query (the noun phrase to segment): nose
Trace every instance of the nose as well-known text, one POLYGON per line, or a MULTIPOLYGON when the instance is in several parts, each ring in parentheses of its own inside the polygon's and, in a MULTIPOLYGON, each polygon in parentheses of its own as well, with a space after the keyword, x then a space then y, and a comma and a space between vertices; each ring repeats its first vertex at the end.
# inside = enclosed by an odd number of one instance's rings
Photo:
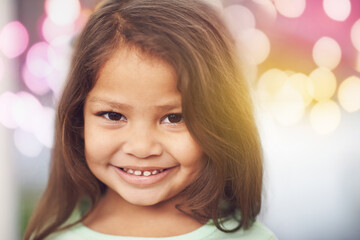
POLYGON ((143 129, 137 128, 139 129, 135 129, 129 133, 129 136, 125 142, 122 147, 123 152, 130 155, 134 156, 138 158, 148 158, 152 156, 157 156, 161 155, 163 151, 163 147, 161 143, 158 139, 156 135, 156 131, 147 130, 142 128, 143 129))

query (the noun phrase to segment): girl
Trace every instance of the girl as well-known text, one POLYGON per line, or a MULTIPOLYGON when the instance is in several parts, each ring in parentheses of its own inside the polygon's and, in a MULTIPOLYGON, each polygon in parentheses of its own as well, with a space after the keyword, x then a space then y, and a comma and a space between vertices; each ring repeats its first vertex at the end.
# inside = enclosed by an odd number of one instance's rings
POLYGON ((238 63, 234 41, 215 10, 198 0, 107 0, 94 12, 78 40, 74 53, 70 75, 58 107, 55 143, 49 181, 45 192, 31 219, 25 234, 25 239, 109 239, 209 239, 275 239, 272 233, 255 220, 261 206, 262 172, 261 148, 248 89, 238 63), (68 219, 80 207, 84 199, 89 199, 89 208, 74 222, 68 219))

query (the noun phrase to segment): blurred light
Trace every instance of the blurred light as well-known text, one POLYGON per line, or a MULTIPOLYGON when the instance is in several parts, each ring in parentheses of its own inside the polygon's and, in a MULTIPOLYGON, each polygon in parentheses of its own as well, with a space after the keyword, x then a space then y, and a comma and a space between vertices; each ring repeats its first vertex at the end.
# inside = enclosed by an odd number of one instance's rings
POLYGON ((294 18, 298 17, 302 15, 306 7, 306 1, 304 0, 274 0, 275 6, 279 12, 281 14, 286 17, 293 18, 294 18))
POLYGON ((274 5, 271 1, 272 0, 253 0, 253 2, 254 2, 261 8, 273 23, 276 20, 277 16, 277 11, 274 5))
POLYGON ((310 121, 311 125, 316 132, 320 134, 327 134, 331 133, 339 126, 341 119, 341 112, 339 107, 334 101, 330 100, 325 100, 317 103, 312 109, 310 113, 310 121))
POLYGON ((19 92, 17 95, 18 97, 14 103, 11 109, 10 113, 12 114, 13 118, 19 127, 25 131, 30 132, 30 133, 34 132, 34 128, 39 121, 41 121, 41 116, 42 106, 40 102, 32 95, 30 93, 24 92, 19 92))
POLYGON ((303 98, 297 90, 293 88, 293 86, 288 82, 286 82, 277 94, 274 102, 273 102, 271 110, 276 120, 281 124, 286 126, 290 126, 294 125, 300 121, 304 114, 305 108, 305 104, 303 98))
POLYGON ((40 142, 41 143, 48 148, 51 148, 53 145, 54 132, 55 124, 54 125, 55 119, 55 110, 51 108, 45 107, 41 110, 43 111, 40 114, 41 116, 35 127, 35 129, 34 133, 36 137, 40 142))
POLYGON ((323 0, 323 7, 325 12, 328 16, 330 18, 336 21, 343 21, 347 19, 350 14, 351 10, 351 4, 350 0, 323 0))
POLYGON ((50 42, 51 49, 52 50, 48 52, 48 59, 50 64, 54 69, 67 72, 70 63, 69 59, 71 58, 72 50, 71 45, 71 41, 74 39, 70 36, 63 35, 54 39, 50 42))
POLYGON ((320 67, 325 67, 329 69, 333 69, 338 66, 340 62, 342 53, 339 44, 333 39, 329 37, 321 37, 315 44, 313 48, 313 58, 316 64, 320 67))
POLYGON ((240 48, 245 58, 248 62, 249 63, 255 65, 259 64, 266 60, 266 59, 269 55, 270 51, 270 42, 267 36, 261 31, 257 29, 249 29, 242 31, 239 37, 240 43, 240 48))
POLYGON ((231 5, 225 8, 223 14, 226 22, 230 30, 233 34, 234 36, 238 36, 240 32, 246 29, 256 28, 255 27, 255 23, 256 25, 254 14, 247 8, 241 5, 231 5))
MULTIPOLYGON (((92 11, 90 9, 84 8, 82 9, 81 10, 80 15, 76 21, 75 24, 75 31, 77 32, 82 30, 88 21, 89 18, 92 13, 92 11)), ((224 9, 221 6, 222 10, 224 9)))
POLYGON ((0 49, 4 54, 6 56, 9 58, 14 58, 22 54, 28 46, 29 38, 28 32, 21 22, 17 21, 14 21, 9 23, 4 27, 0 33, 0 49))
POLYGON ((258 97, 259 97, 261 102, 266 104, 274 100, 278 92, 283 86, 288 77, 284 72, 278 69, 274 68, 267 71, 263 73, 260 77, 258 81, 257 87, 257 91, 258 97))
POLYGON ((19 151, 21 153, 25 156, 30 157, 36 157, 40 154, 43 147, 41 143, 36 139, 34 135, 21 129, 16 129, 14 132, 14 142, 16 147, 19 151))
POLYGON ((360 52, 357 52, 356 54, 355 67, 354 67, 356 71, 360 72, 360 52))
POLYGON ((2 79, 4 74, 4 62, 2 58, 0 56, 0 83, 2 79))
POLYGON ((4 92, 4 93, 0 95, 0 123, 4 125, 5 127, 13 129, 18 127, 18 126, 13 117, 11 113, 14 104, 17 100, 18 98, 14 93, 10 92, 4 92))
POLYGON ((224 10, 223 9, 222 1, 220 0, 205 0, 206 4, 207 3, 216 9, 220 11, 224 10))
POLYGON ((291 75, 287 81, 291 84, 292 87, 302 96, 303 102, 305 106, 309 105, 312 101, 312 97, 311 93, 313 92, 313 88, 311 80, 304 74, 300 73, 296 73, 296 74, 291 75))
POLYGON ((68 25, 74 23, 75 21, 78 17, 80 13, 81 6, 79 0, 46 0, 45 5, 45 10, 49 18, 56 24, 61 26, 64 25, 68 25))
POLYGON ((355 48, 360 52, 360 19, 358 19, 354 24, 351 29, 351 40, 355 48))
POLYGON ((338 92, 338 97, 340 105, 347 111, 350 112, 354 112, 360 110, 360 78, 355 76, 352 76, 346 79, 340 84, 338 92))
POLYGON ((326 68, 321 67, 316 69, 315 69, 309 76, 312 82, 313 88, 314 93, 311 93, 314 99, 318 101, 330 99, 334 94, 336 90, 336 84, 337 86, 335 74, 330 71, 330 70, 326 68))
POLYGON ((39 77, 32 74, 28 69, 26 65, 23 65, 22 74, 23 79, 26 86, 34 93, 38 95, 43 95, 47 93, 50 89, 48 85, 45 77, 39 77))
POLYGON ((283 72, 289 77, 295 74, 295 72, 291 70, 288 69, 283 72))
POLYGON ((51 19, 47 17, 44 20, 42 23, 42 28, 41 26, 43 38, 48 42, 50 42, 54 39, 60 36, 65 35, 73 35, 75 31, 74 26, 72 25, 59 26, 54 23, 51 19))
POLYGON ((52 75, 46 78, 47 82, 48 85, 53 92, 53 94, 54 94, 58 96, 60 94, 67 76, 67 72, 59 71, 55 71, 52 75))
POLYGON ((38 42, 31 47, 27 54, 26 61, 27 68, 29 69, 32 74, 38 77, 45 77, 49 76, 52 72, 53 70, 50 64, 49 63, 49 52, 53 51, 52 49, 47 43, 43 42, 38 42))

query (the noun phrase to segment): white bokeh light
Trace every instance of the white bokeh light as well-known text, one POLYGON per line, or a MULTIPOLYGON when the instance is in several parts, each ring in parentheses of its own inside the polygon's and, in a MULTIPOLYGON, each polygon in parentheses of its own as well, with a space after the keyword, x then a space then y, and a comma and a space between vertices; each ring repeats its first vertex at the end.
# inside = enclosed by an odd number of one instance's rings
POLYGON ((355 76, 351 76, 346 79, 340 84, 338 92, 338 97, 340 105, 347 111, 350 112, 354 112, 360 110, 360 78, 355 76))
POLYGON ((6 127, 12 129, 14 129, 18 127, 18 126, 11 113, 11 112, 13 109, 15 102, 19 101, 18 100, 18 96, 15 94, 11 92, 5 92, 0 95, 0 123, 6 127))
POLYGON ((56 24, 61 26, 62 25, 68 25, 74 23, 75 21, 78 17, 80 13, 81 8, 79 0, 46 0, 45 5, 45 10, 49 18, 56 24))
POLYGON ((18 128, 14 132, 13 138, 15 145, 19 152, 25 156, 33 158, 39 156, 43 148, 42 144, 37 140, 35 136, 31 133, 18 128))
POLYGON ((51 148, 53 145, 54 132, 55 124, 54 125, 55 119, 55 110, 51 108, 47 107, 44 107, 40 113, 39 113, 41 117, 40 117, 38 122, 34 124, 34 133, 36 137, 39 141, 41 143, 48 148, 51 148))
POLYGON ((360 19, 358 19, 353 25, 351 29, 351 40, 353 45, 357 50, 358 51, 360 52, 360 19))
POLYGON ((276 20, 277 16, 277 11, 274 5, 271 1, 272 0, 253 0, 257 5, 266 15, 271 22, 274 22, 276 20))
POLYGON ((269 39, 265 33, 257 29, 249 29, 242 31, 241 34, 240 33, 239 38, 240 49, 245 58, 245 59, 249 64, 256 65, 261 63, 264 62, 269 55, 270 51, 270 43, 269 39))
POLYGON ((236 5, 231 5, 225 8, 223 12, 224 18, 230 30, 234 36, 237 36, 242 31, 246 29, 250 29, 255 28, 256 23, 254 14, 247 8, 241 5, 235 4, 236 5))
POLYGON ((74 39, 70 36, 68 35, 64 35, 53 39, 50 43, 50 44, 52 51, 49 51, 48 56, 49 62, 53 68, 57 70, 62 71, 68 72, 68 71, 70 64, 69 58, 70 60, 71 56, 73 50, 71 46, 71 41, 74 39))
POLYGON ((340 46, 333 38, 327 37, 321 37, 315 44, 313 48, 313 58, 316 64, 320 67, 325 67, 329 69, 333 69, 337 67, 340 62, 342 54, 342 52, 340 46))
POLYGON ((281 14, 286 17, 293 18, 300 17, 303 13, 305 11, 306 5, 306 1, 304 0, 274 0, 275 6, 279 12, 281 14))
POLYGON ((312 107, 310 114, 310 123, 312 127, 317 133, 322 134, 329 134, 335 131, 338 126, 339 126, 341 119, 341 114, 340 107, 334 101, 330 100, 325 100, 319 102, 312 107))
POLYGON ((323 6, 324 10, 328 17, 336 21, 345 21, 348 17, 350 15, 351 9, 351 4, 350 0, 323 0, 323 6))
POLYGON ((18 97, 14 103, 11 109, 11 113, 13 118, 17 124, 19 128, 23 129, 23 130, 31 133, 34 132, 34 128, 39 121, 41 121, 41 117, 42 107, 41 103, 35 97, 29 93, 25 92, 20 92, 17 94, 17 98, 18 97))

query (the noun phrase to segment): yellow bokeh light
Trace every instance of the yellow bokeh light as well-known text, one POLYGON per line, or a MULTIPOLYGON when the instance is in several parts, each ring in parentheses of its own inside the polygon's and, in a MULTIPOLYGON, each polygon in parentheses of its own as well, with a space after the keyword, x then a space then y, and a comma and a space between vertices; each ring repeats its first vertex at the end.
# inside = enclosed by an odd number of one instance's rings
POLYGON ((312 83, 308 76, 307 76, 304 74, 300 73, 296 73, 296 74, 291 75, 288 80, 289 84, 300 94, 303 100, 303 102, 305 106, 309 105, 312 101, 313 100, 312 96, 312 92, 314 91, 310 91, 313 89, 312 83))
POLYGON ((304 11, 306 7, 306 1, 304 0, 274 0, 275 6, 279 12, 281 14, 286 17, 293 18, 300 17, 304 11))
POLYGON ((286 82, 277 93, 274 100, 271 105, 271 111, 275 119, 281 124, 287 126, 291 126, 297 124, 302 118, 304 114, 305 110, 305 104, 303 98, 300 93, 296 90, 290 82, 286 82))
POLYGON ((350 112, 354 112, 360 110, 360 78, 355 76, 352 76, 346 79, 340 84, 338 92, 338 99, 340 104, 346 111, 350 112))
POLYGON ((329 37, 321 37, 315 44, 313 48, 313 58, 316 64, 320 67, 325 67, 330 69, 334 69, 340 62, 342 53, 339 44, 333 39, 329 37))
POLYGON ((240 35, 238 41, 239 39, 240 48, 242 52, 244 55, 245 59, 249 64, 256 65, 261 63, 266 60, 266 59, 269 55, 270 51, 270 42, 267 36, 261 31, 257 29, 249 29, 242 31, 240 35))
POLYGON ((360 19, 358 19, 354 24, 351 29, 351 40, 355 48, 360 52, 360 19))
POLYGON ((323 0, 323 6, 324 10, 328 17, 336 21, 343 21, 347 19, 350 14, 351 10, 351 4, 350 0, 323 0))
POLYGON ((333 132, 339 126, 341 119, 341 113, 340 108, 334 101, 330 100, 319 101, 311 110, 310 115, 310 123, 312 127, 317 133, 322 134, 329 134, 333 132))
POLYGON ((326 68, 321 67, 316 69, 312 72, 311 73, 309 77, 312 83, 313 89, 313 93, 311 93, 314 99, 318 101, 330 99, 334 94, 335 93, 337 84, 335 75, 330 70, 326 68))
POLYGON ((282 71, 278 69, 274 68, 267 71, 263 73, 260 77, 258 81, 257 88, 257 93, 259 98, 262 103, 268 103, 274 100, 278 91, 282 88, 287 78, 287 74, 282 71))

